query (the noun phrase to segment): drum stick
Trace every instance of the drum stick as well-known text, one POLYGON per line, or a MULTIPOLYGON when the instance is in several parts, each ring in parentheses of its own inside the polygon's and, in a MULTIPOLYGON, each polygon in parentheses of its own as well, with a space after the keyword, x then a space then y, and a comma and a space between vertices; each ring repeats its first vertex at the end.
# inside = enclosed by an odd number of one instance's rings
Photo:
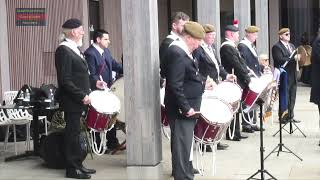
MULTIPOLYGON (((234 75, 234 68, 232 68, 232 75, 234 75)), ((233 81, 234 84, 236 82, 234 78, 233 81)))
MULTIPOLYGON (((104 83, 103 84, 104 90, 108 90, 108 86, 107 88, 104 83)), ((104 80, 103 79, 101 75, 99 77, 101 82, 102 81, 104 80)))

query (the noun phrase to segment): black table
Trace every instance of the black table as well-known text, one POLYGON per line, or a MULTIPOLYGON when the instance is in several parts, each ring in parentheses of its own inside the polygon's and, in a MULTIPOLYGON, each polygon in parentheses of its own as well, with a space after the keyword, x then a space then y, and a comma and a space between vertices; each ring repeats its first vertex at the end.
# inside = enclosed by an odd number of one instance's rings
POLYGON ((39 129, 39 116, 47 116, 48 114, 58 110, 59 108, 59 106, 49 107, 42 107, 42 106, 35 103, 35 105, 33 106, 22 106, 10 105, 0 106, 1 109, 28 109, 26 110, 30 109, 32 112, 33 120, 31 124, 33 135, 32 134, 33 144, 33 150, 31 151, 26 151, 25 153, 5 158, 5 162, 7 162, 18 159, 33 156, 39 156, 40 154, 40 141, 39 134, 40 136, 39 129))

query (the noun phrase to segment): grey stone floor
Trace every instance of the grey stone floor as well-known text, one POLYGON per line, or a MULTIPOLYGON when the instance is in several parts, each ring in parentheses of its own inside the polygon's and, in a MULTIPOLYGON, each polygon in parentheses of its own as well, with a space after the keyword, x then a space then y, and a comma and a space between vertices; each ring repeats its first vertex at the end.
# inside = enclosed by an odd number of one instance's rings
MULTIPOLYGON (((296 131, 291 135, 283 131, 283 142, 286 146, 303 159, 302 162, 292 154, 281 152, 279 156, 272 154, 265 162, 265 169, 278 179, 303 180, 320 180, 320 147, 318 146, 319 140, 319 120, 317 107, 313 104, 309 103, 310 88, 300 85, 298 89, 295 113, 296 118, 302 121, 298 125, 308 138, 303 137, 299 131, 296 131)), ((204 157, 205 170, 203 176, 197 175, 194 179, 213 179, 230 180, 247 179, 260 168, 259 147, 259 133, 256 132, 252 134, 247 134, 250 138, 237 142, 223 140, 223 142, 229 144, 228 150, 216 152, 216 173, 212 177, 211 164, 212 153, 206 153, 204 157)), ((0 179, 64 179, 64 170, 58 170, 48 169, 43 166, 43 161, 39 158, 32 158, 5 163, 3 158, 13 154, 13 144, 10 144, 7 152, 0 151, 0 179)), ((97 169, 97 174, 93 175, 91 179, 108 179, 112 180, 121 179, 133 179, 127 174, 126 161, 126 152, 124 151, 114 155, 93 156, 95 159, 87 158, 85 162, 86 166, 97 169)), ((270 120, 265 123, 266 131, 264 131, 264 137, 265 155, 269 153, 279 142, 279 136, 274 137, 272 136, 279 128, 279 124, 275 115, 274 122, 270 120)), ((162 179, 170 179, 171 167, 171 158, 169 141, 163 137, 163 159, 161 164, 163 169, 163 175, 162 179)), ((19 147, 21 153, 24 149, 24 143, 20 142, 19 147)), ((123 139, 124 135, 119 132, 119 137, 123 139)), ((0 142, 0 149, 3 150, 3 144, 0 142)), ((255 177, 260 179, 260 176, 255 177)))

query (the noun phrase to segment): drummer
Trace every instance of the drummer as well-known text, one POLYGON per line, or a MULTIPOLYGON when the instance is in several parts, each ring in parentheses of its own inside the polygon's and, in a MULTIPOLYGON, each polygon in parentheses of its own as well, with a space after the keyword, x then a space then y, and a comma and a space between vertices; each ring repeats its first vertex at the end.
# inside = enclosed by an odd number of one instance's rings
MULTIPOLYGON (((235 80, 237 76, 230 74, 228 74, 223 67, 218 59, 214 43, 215 42, 216 32, 214 26, 210 24, 204 24, 203 27, 205 31, 205 36, 199 48, 196 49, 193 53, 194 57, 198 60, 199 69, 199 73, 203 76, 205 82, 209 80, 207 79, 211 79, 213 83, 212 82, 213 86, 206 88, 213 88, 219 83, 219 79, 227 79, 231 81, 235 80)), ((228 148, 228 144, 223 144, 219 142, 217 145, 217 149, 219 150, 223 150, 228 148)), ((212 150, 210 146, 207 146, 206 150, 207 152, 211 152, 212 150)))
MULTIPOLYGON (((258 37, 258 33, 260 29, 256 26, 248 26, 245 30, 245 36, 240 42, 238 45, 238 48, 242 58, 245 60, 247 66, 252 70, 255 75, 255 77, 260 77, 262 74, 262 67, 260 66, 255 44, 258 37)), ((244 119, 242 122, 242 130, 243 132, 252 133, 255 131, 260 131, 260 128, 256 125, 257 119, 256 111, 254 109, 252 112, 246 113, 242 112, 243 114, 244 119), (249 118, 253 120, 250 122, 249 118), (254 124, 249 124, 252 123, 254 124)))
MULTIPOLYGON (((102 76, 103 81, 106 82, 108 87, 111 87, 113 80, 112 75, 112 71, 115 71, 116 73, 123 74, 123 69, 122 65, 117 62, 112 56, 110 51, 108 48, 111 41, 110 40, 109 34, 106 30, 100 29, 96 29, 93 34, 93 42, 90 46, 85 52, 85 57, 88 64, 89 69, 90 73, 90 78, 93 82, 97 82, 102 76)), ((119 142, 116 136, 116 128, 112 128, 109 132, 108 130, 106 137, 108 141, 107 142, 108 152, 112 151, 120 146, 119 142)), ((95 90, 98 89, 94 86, 90 89, 95 90)), ((99 137, 101 136, 96 136, 99 137)))
MULTIPOLYGON (((88 174, 92 174, 96 172, 94 169, 88 169, 83 166, 80 151, 81 148, 79 140, 80 130, 80 118, 82 113, 85 109, 86 105, 90 104, 90 99, 88 95, 90 85, 87 65, 79 49, 82 44, 82 40, 84 33, 82 22, 78 19, 72 19, 66 20, 62 27, 62 40, 55 52, 55 64, 57 73, 58 87, 59 88, 58 95, 59 104, 60 104, 64 112, 64 117, 66 122, 64 144, 65 148, 66 166, 66 177, 80 179, 89 179, 92 177, 88 174)), ((98 81, 94 84, 99 88, 103 88, 103 81, 98 81)))
MULTIPOLYGON (((247 65, 245 64, 245 60, 243 60, 237 48, 236 44, 239 40, 239 29, 237 26, 233 25, 227 25, 225 28, 225 40, 221 45, 220 52, 221 60, 221 64, 222 64, 226 71, 230 73, 234 71, 234 72, 237 77, 237 82, 242 89, 248 88, 249 84, 251 80, 249 75, 250 71, 247 69, 247 65)), ((239 113, 237 113, 235 120, 232 121, 230 126, 232 130, 234 125, 235 125, 235 134, 233 138, 227 136, 227 140, 239 141, 242 139, 248 138, 248 136, 242 135, 240 131, 240 124, 239 113)))

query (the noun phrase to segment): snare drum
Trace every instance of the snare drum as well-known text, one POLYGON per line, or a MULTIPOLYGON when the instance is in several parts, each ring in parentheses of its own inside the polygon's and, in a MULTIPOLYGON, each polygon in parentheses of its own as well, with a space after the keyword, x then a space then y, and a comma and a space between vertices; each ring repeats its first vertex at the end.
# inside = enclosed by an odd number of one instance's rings
POLYGON ((242 90, 240 86, 237 84, 227 81, 223 81, 214 88, 213 90, 204 92, 203 97, 206 98, 216 97, 223 100, 231 105, 232 107, 233 112, 235 112, 238 110, 242 94, 242 90))
MULTIPOLYGON (((249 85, 249 88, 244 90, 242 97, 244 108, 243 112, 247 113, 252 110, 256 108, 257 106, 255 103, 259 97, 260 98, 266 97, 262 95, 264 95, 265 91, 272 80, 272 74, 271 76, 267 75, 269 76, 263 76, 260 78, 251 78, 251 81, 249 85)), ((262 100, 264 100, 263 98, 262 100)))
POLYGON ((120 110, 120 101, 113 93, 106 91, 97 90, 92 92, 89 95, 91 101, 91 105, 89 108, 87 116, 87 124, 88 128, 98 131, 102 131, 106 129, 110 128, 110 118, 109 116, 119 112, 120 110))
POLYGON ((233 112, 232 108, 228 103, 216 98, 203 98, 201 103, 201 107, 200 109, 201 115, 199 119, 196 124, 194 131, 194 139, 199 142, 203 144, 210 144, 214 143, 218 141, 222 138, 226 131, 233 117, 233 112))

